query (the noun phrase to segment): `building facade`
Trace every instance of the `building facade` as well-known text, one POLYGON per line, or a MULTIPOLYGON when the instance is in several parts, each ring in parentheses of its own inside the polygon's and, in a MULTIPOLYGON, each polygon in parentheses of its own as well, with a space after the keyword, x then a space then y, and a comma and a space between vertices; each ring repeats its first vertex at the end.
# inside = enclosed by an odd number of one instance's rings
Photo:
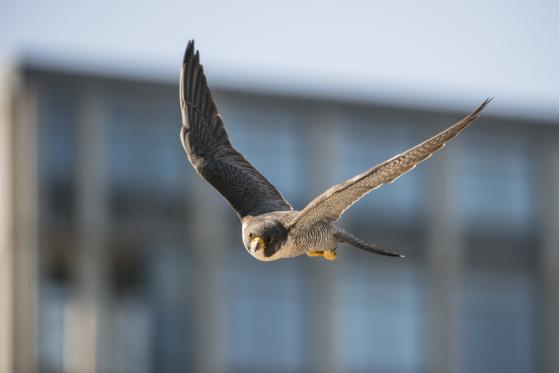
MULTIPOLYGON (((25 67, 4 73, 0 97, 1 154, 0 277, 0 370, 7 372, 310 372, 558 372, 559 324, 559 129, 557 123, 482 114, 481 118, 441 152, 409 174, 367 196, 345 214, 341 224, 365 239, 406 254, 405 260, 375 256, 342 246, 334 263, 305 257, 268 264, 256 262, 242 247, 239 220, 219 194, 202 181, 190 167, 178 139, 180 119, 176 86, 155 80, 146 81, 25 67)), ((215 86, 215 97, 234 145, 297 207, 301 208, 320 192, 424 140, 465 116, 464 112, 300 96, 215 86)))

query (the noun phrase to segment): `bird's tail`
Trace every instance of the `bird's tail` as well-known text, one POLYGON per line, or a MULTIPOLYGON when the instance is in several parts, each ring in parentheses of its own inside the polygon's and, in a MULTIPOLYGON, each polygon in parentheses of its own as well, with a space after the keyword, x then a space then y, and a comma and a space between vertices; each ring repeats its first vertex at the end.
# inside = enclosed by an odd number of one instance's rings
POLYGON ((388 251, 380 248, 374 244, 368 243, 356 237, 340 228, 337 228, 337 230, 334 234, 335 238, 340 242, 344 242, 353 246, 376 254, 385 256, 398 257, 404 257, 404 255, 399 254, 395 252, 388 251))

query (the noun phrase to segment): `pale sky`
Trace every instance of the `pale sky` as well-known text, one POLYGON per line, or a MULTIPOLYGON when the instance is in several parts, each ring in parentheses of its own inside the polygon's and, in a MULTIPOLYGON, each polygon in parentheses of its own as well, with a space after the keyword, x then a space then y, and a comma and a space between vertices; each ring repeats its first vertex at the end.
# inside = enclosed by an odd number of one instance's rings
POLYGON ((29 61, 73 69, 134 76, 144 76, 171 81, 177 80, 178 68, 186 41, 193 37, 196 41, 211 85, 314 95, 370 102, 402 103, 406 105, 466 109, 474 107, 485 97, 496 96, 488 111, 506 115, 559 120, 559 2, 524 0, 490 1, 473 0, 460 2, 444 1, 306 1, 285 0, 280 2, 252 1, 185 1, 167 0, 152 2, 98 0, 93 2, 70 0, 4 0, 0 5, 0 61, 12 61, 26 57, 29 61))

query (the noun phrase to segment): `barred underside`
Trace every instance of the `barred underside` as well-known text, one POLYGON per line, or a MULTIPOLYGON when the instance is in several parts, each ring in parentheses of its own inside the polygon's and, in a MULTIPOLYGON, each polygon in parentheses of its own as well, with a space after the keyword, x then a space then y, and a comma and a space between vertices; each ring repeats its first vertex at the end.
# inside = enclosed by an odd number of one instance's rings
POLYGON ((415 167, 419 163, 423 161, 440 149, 449 141, 456 136, 472 122, 479 117, 479 114, 492 99, 487 99, 472 113, 446 130, 418 145, 372 168, 341 184, 336 185, 317 197, 302 210, 290 224, 291 227, 308 227, 319 221, 331 222, 337 220, 345 211, 366 194, 383 185, 392 182, 415 167))

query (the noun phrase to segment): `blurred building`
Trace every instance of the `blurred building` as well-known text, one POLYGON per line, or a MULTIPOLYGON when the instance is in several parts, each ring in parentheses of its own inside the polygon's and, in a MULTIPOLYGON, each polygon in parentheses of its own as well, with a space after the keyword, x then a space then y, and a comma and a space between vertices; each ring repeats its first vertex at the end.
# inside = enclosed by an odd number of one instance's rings
MULTIPOLYGON (((363 238, 405 253, 405 260, 380 257, 342 246, 336 263, 306 257, 267 264, 257 262, 243 250, 237 216, 192 170, 178 141, 179 117, 176 83, 63 72, 35 66, 22 66, 3 75, 0 98, 2 206, 0 221, 0 359, 2 372, 372 372, 557 372, 559 296, 559 128, 556 123, 486 114, 444 150, 406 176, 366 197, 344 216, 343 224, 363 238)), ((215 86, 216 99, 234 144, 299 208, 321 191, 415 144, 463 117, 467 112, 274 94, 262 91, 225 89, 215 86)))

